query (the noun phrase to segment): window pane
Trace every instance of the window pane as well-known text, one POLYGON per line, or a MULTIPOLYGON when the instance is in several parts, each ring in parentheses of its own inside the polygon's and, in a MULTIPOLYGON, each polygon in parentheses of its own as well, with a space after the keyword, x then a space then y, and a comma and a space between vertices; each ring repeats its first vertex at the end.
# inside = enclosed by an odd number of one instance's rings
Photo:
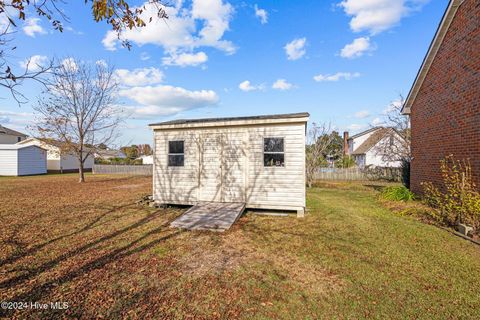
POLYGON ((278 167, 282 167, 285 165, 284 160, 284 154, 273 154, 265 153, 264 156, 264 166, 267 167, 274 166, 278 167))
POLYGON ((174 153, 184 153, 184 141, 169 141, 169 154, 174 153))
POLYGON ((184 155, 168 155, 168 166, 184 166, 184 155))
POLYGON ((284 139, 282 138, 264 138, 264 151, 267 152, 284 152, 284 139))

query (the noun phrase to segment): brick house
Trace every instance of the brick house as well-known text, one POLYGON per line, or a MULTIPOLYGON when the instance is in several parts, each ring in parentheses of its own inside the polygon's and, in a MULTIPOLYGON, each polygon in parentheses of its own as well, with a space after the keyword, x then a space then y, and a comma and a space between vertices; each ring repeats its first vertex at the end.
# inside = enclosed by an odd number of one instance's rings
POLYGON ((411 189, 418 194, 422 191, 421 182, 430 181, 438 185, 442 181, 439 169, 439 161, 448 155, 452 155, 457 159, 469 159, 476 184, 480 187, 480 0, 451 0, 403 107, 403 113, 410 115, 412 135, 411 189))

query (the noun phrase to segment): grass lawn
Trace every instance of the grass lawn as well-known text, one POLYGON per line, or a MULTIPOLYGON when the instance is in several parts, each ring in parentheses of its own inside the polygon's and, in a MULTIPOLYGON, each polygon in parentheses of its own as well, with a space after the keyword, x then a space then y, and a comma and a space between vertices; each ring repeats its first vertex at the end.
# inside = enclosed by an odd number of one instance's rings
POLYGON ((182 213, 182 209, 155 209, 135 206, 134 201, 151 192, 151 178, 137 177, 87 176, 86 184, 77 184, 77 175, 54 175, 32 177, 0 178, 0 301, 51 302, 68 302, 67 310, 0 310, 0 315, 21 318, 76 318, 185 319, 239 318, 250 319, 357 319, 361 318, 396 319, 480 319, 480 247, 454 236, 447 232, 407 217, 397 216, 380 204, 376 197, 378 188, 360 183, 344 183, 322 184, 308 192, 308 214, 303 220, 293 217, 269 217, 246 214, 229 231, 222 234, 206 232, 189 232, 168 228, 169 222, 182 213))

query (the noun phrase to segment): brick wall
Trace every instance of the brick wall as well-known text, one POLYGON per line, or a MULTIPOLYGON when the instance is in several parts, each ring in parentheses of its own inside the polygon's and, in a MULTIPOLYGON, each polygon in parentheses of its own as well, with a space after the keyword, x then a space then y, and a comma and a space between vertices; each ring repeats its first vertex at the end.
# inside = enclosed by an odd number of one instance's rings
POLYGON ((439 161, 446 156, 451 154, 458 159, 469 159, 477 186, 480 189, 480 0, 466 0, 458 10, 411 109, 412 147, 411 187, 414 192, 421 193, 420 183, 424 181, 431 181, 437 184, 441 181, 439 169, 439 161))

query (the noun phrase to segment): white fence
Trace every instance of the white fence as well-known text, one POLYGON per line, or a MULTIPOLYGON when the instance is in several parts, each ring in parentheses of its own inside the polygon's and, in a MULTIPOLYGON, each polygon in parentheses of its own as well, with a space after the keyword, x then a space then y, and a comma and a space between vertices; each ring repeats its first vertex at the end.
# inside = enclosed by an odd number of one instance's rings
POLYGON ((315 179, 320 180, 380 180, 393 181, 400 182, 402 178, 402 168, 388 168, 384 167, 366 168, 356 168, 320 168, 315 175, 315 179))
POLYGON ((98 164, 94 164, 93 169, 93 174, 119 174, 140 175, 151 176, 153 173, 153 165, 112 165, 98 164))

